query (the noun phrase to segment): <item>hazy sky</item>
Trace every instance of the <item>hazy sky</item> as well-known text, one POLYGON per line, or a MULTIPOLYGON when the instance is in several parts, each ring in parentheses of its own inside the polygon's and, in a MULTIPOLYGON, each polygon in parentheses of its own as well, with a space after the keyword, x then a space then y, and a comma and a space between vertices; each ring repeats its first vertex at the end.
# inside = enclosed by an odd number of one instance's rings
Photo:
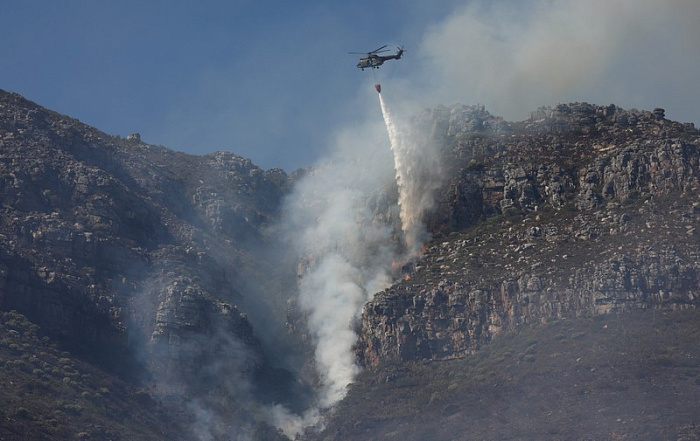
POLYGON ((321 1, 181 1, 6 0, 0 19, 0 89, 19 93, 44 106, 73 117, 117 136, 139 131, 144 141, 195 154, 226 150, 248 157, 263 168, 280 167, 290 170, 313 163, 334 143, 337 133, 367 118, 382 118, 373 88, 374 73, 354 68, 358 59, 347 51, 367 51, 383 45, 406 45, 404 60, 388 62, 376 75, 389 99, 419 108, 458 103, 483 103, 490 112, 511 119, 523 119, 538 106, 577 101, 650 109, 664 106, 668 118, 700 124, 697 77, 700 70, 700 0, 527 0, 459 1, 455 0, 321 1))

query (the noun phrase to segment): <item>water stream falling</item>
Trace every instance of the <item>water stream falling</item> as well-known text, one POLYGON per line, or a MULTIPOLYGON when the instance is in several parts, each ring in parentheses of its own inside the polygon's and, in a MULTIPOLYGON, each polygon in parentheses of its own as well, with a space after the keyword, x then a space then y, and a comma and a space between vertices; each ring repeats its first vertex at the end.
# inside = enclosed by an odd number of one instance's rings
POLYGON ((400 218, 407 248, 410 255, 414 255, 420 246, 420 233, 422 229, 421 219, 424 195, 421 190, 417 172, 420 168, 415 162, 415 143, 403 136, 394 116, 389 110, 380 92, 379 95, 380 105, 390 141, 394 161, 395 177, 399 192, 400 218))

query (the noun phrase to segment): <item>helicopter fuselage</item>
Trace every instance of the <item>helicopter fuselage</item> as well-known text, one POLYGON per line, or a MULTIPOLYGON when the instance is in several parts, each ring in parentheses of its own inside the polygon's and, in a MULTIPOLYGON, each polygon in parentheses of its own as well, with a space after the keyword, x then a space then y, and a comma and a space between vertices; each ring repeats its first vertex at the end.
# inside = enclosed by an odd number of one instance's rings
POLYGON ((378 69, 385 61, 395 59, 400 59, 403 53, 403 49, 400 48, 396 54, 383 56, 378 55, 374 53, 370 53, 366 56, 361 58, 358 63, 356 67, 363 70, 366 68, 374 68, 378 69))

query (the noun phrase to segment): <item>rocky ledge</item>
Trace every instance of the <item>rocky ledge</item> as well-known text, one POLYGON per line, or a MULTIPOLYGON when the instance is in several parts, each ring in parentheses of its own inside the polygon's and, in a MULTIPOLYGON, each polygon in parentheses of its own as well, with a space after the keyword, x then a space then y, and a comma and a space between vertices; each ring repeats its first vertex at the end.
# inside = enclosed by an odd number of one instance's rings
POLYGON ((464 162, 439 197, 439 206, 427 222, 436 238, 420 257, 405 266, 405 280, 378 294, 363 309, 357 354, 362 365, 374 366, 384 359, 450 359, 471 354, 498 333, 554 319, 654 308, 682 309, 700 306, 700 180, 700 136, 693 126, 665 120, 661 108, 652 112, 626 111, 617 107, 576 103, 537 110, 527 122, 511 123, 485 118, 481 108, 456 109, 492 125, 472 124, 462 131, 447 118, 455 110, 426 116, 448 120, 430 124, 444 131, 435 135, 453 149, 448 153, 464 162))

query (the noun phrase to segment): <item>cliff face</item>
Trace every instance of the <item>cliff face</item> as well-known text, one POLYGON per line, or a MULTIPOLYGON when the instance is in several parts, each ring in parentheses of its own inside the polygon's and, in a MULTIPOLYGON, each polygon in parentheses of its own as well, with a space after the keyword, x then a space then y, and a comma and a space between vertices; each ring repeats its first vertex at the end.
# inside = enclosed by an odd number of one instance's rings
POLYGON ((262 363, 260 347, 247 317, 238 309, 240 274, 259 264, 251 244, 274 215, 290 178, 281 170, 262 171, 246 159, 225 152, 195 157, 141 142, 137 134, 124 139, 109 136, 70 118, 51 112, 14 94, 0 92, 0 308, 23 313, 74 352, 112 369, 142 376, 133 366, 141 362, 168 387, 178 387, 197 377, 211 354, 234 346, 244 360, 232 361, 232 371, 251 370, 262 363))
POLYGON ((651 112, 626 111, 613 106, 600 107, 578 103, 537 110, 527 122, 509 124, 491 117, 480 108, 458 108, 423 116, 422 125, 434 128, 433 137, 442 141, 456 164, 454 177, 439 196, 439 207, 427 222, 437 238, 421 257, 405 267, 406 280, 375 296, 364 310, 357 353, 363 364, 372 366, 389 359, 448 359, 472 353, 498 333, 527 324, 562 318, 653 308, 682 309, 700 305, 700 238, 697 226, 700 219, 700 137, 694 127, 665 120, 661 108, 651 112))

